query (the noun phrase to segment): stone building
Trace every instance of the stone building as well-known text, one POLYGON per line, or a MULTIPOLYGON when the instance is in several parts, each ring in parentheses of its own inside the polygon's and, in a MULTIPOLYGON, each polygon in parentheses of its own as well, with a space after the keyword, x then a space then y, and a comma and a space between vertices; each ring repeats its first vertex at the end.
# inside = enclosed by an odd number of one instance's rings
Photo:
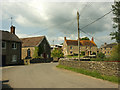
MULTIPOLYGON (((80 53, 83 52, 85 52, 85 55, 92 55, 93 53, 96 54, 98 53, 98 49, 96 44, 95 43, 93 39, 93 36, 91 40, 80 40, 80 53)), ((63 52, 65 56, 67 55, 71 55, 78 54, 78 40, 67 40, 65 36, 64 38, 64 41, 62 49, 63 49, 63 52)))
POLYGON ((11 26, 11 32, 5 31, 0 30, 0 32, 2 35, 2 65, 5 66, 3 65, 15 64, 19 64, 19 63, 21 59, 21 41, 17 36, 15 33, 15 27, 13 26, 11 26))
POLYGON ((39 55, 38 56, 46 59, 50 59, 51 55, 51 51, 50 46, 45 36, 40 36, 38 37, 33 37, 25 38, 21 38, 22 44, 22 59, 33 58, 34 58, 35 52, 39 55), (37 47, 39 48, 39 52, 37 51, 35 51, 36 46, 37 47))
POLYGON ((101 45, 100 49, 99 47, 99 52, 105 53, 104 54, 108 57, 109 57, 111 53, 114 46, 118 44, 116 43, 112 43, 110 44, 104 43, 104 45, 101 45))

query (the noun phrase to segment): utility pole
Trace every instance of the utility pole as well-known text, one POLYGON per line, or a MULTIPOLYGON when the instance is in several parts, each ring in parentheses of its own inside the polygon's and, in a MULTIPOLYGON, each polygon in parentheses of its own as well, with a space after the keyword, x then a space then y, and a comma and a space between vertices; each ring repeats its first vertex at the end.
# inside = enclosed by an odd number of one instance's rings
POLYGON ((9 18, 11 19, 11 27, 12 25, 12 21, 13 17, 9 18))
POLYGON ((54 39, 53 41, 53 50, 54 48, 54 39))
POLYGON ((80 61, 80 35, 79 22, 79 12, 77 10, 77 16, 78 28, 78 61, 80 61))

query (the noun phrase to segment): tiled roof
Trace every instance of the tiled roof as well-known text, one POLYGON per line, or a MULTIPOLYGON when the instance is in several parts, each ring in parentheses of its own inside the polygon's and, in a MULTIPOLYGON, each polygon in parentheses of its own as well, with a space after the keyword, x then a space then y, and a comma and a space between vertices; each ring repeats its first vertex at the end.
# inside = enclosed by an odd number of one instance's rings
POLYGON ((43 39, 44 38, 46 37, 44 36, 41 36, 37 37, 33 37, 25 38, 21 38, 22 42, 22 47, 34 47, 38 45, 43 39))
MULTIPOLYGON (((80 45, 85 46, 97 46, 94 41, 86 40, 80 40, 80 45)), ((78 44, 78 40, 66 40, 67 45, 72 45, 77 46, 78 44)))
POLYGON ((0 30, 0 34, 2 34, 2 40, 10 41, 21 42, 21 41, 16 35, 11 33, 7 31, 0 30))

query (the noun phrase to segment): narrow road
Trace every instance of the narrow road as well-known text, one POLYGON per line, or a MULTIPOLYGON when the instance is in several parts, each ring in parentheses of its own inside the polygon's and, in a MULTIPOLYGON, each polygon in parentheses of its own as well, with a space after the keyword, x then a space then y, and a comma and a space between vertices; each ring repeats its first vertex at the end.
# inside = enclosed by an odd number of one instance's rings
POLYGON ((13 88, 118 88, 118 85, 114 83, 108 81, 100 80, 102 79, 97 79, 92 77, 77 73, 70 71, 57 68, 56 69, 56 65, 59 63, 42 63, 38 64, 34 64, 21 66, 13 66, 3 67, 2 73, 3 77, 2 79, 5 80, 9 80, 9 85, 13 88))

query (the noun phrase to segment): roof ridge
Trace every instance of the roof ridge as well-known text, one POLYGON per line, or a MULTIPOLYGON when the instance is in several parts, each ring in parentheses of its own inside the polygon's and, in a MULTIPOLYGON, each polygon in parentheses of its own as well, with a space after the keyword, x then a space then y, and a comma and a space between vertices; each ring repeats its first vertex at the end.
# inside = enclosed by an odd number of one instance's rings
POLYGON ((19 39, 24 39, 35 38, 44 37, 46 36, 37 36, 35 37, 31 37, 21 38, 19 39))

